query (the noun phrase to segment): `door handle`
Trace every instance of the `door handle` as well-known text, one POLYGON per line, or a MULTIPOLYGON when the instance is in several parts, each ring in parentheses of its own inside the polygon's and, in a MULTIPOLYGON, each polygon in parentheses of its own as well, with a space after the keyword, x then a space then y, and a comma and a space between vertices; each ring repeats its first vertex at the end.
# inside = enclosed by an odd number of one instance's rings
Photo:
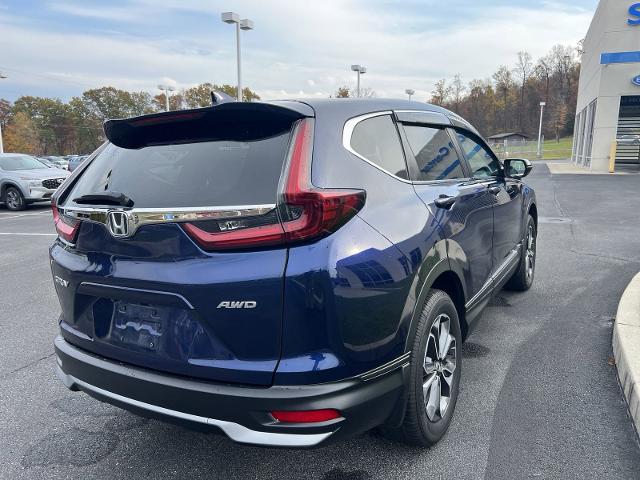
POLYGON ((442 208, 448 210, 453 206, 456 201, 456 197, 450 196, 443 194, 441 194, 434 202, 437 207, 442 208))
POLYGON ((501 187, 497 186, 493 186, 489 187, 489 192, 497 196, 501 191, 502 190, 501 187))

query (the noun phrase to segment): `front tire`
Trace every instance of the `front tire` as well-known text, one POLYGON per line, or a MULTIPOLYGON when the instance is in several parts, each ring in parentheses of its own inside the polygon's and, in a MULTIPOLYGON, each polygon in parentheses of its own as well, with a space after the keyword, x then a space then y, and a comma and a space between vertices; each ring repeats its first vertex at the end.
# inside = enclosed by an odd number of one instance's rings
POLYGON ((535 273, 536 259, 537 231, 535 221, 529 214, 526 233, 527 232, 518 268, 509 281, 505 285, 505 289, 516 291, 526 291, 530 289, 533 284, 535 273))
POLYGON ((5 191, 4 200, 5 204, 8 210, 15 211, 20 211, 26 209, 26 202, 24 197, 18 189, 14 187, 10 187, 5 191))
POLYGON ((403 422, 399 428, 384 427, 383 433, 390 438, 409 445, 428 447, 438 442, 445 434, 451 422, 457 400, 460 379, 462 338, 458 315, 454 303, 444 291, 433 289, 428 296, 418 322, 412 349, 406 410, 403 422))

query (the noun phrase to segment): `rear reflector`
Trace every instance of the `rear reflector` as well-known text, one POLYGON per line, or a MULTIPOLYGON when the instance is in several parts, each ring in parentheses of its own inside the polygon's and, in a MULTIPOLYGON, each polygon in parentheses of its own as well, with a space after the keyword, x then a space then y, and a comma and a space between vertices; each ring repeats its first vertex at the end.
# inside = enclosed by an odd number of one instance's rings
POLYGON ((334 409, 323 409, 321 410, 297 411, 274 411, 270 413, 277 421, 284 423, 317 423, 329 421, 341 417, 340 412, 334 409))
POLYGON ((199 228, 197 223, 183 224, 184 229, 204 250, 214 250, 237 249, 287 245, 316 240, 334 233, 356 215, 364 205, 367 193, 363 190, 345 189, 323 189, 313 186, 311 182, 311 167, 314 125, 312 119, 304 119, 297 122, 294 128, 293 139, 287 157, 285 171, 280 182, 277 208, 279 221, 272 224, 226 231, 209 232, 199 228))
POLYGON ((72 219, 60 214, 56 204, 52 201, 51 207, 52 207, 53 218, 56 230, 60 238, 70 243, 74 243, 76 237, 80 226, 80 220, 72 219))

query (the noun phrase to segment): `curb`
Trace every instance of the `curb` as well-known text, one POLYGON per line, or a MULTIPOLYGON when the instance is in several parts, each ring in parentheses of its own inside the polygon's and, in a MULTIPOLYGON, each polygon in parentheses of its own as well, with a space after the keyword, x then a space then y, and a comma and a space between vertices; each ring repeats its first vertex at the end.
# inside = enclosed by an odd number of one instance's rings
POLYGON ((619 303, 614 328, 612 343, 618 374, 628 405, 630 413, 636 427, 636 431, 640 432, 640 273, 634 277, 625 290, 619 303))

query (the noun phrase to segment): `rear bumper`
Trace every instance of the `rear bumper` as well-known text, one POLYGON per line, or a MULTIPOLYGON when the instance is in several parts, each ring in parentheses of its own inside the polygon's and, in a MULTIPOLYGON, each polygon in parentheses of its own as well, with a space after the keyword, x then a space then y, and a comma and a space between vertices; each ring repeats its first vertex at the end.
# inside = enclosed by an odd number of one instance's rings
POLYGON ((400 365, 392 370, 366 380, 359 378, 330 383, 304 386, 274 386, 267 388, 245 387, 211 383, 138 368, 107 360, 78 349, 59 336, 54 340, 57 359, 57 373, 62 382, 71 390, 81 390, 101 400, 146 416, 172 421, 194 427, 221 430, 232 440, 244 444, 295 448, 312 447, 359 434, 385 422, 402 404, 405 366, 400 365), (268 412, 276 410, 312 410, 326 408, 338 409, 343 417, 319 424, 288 424, 277 422, 268 412))

